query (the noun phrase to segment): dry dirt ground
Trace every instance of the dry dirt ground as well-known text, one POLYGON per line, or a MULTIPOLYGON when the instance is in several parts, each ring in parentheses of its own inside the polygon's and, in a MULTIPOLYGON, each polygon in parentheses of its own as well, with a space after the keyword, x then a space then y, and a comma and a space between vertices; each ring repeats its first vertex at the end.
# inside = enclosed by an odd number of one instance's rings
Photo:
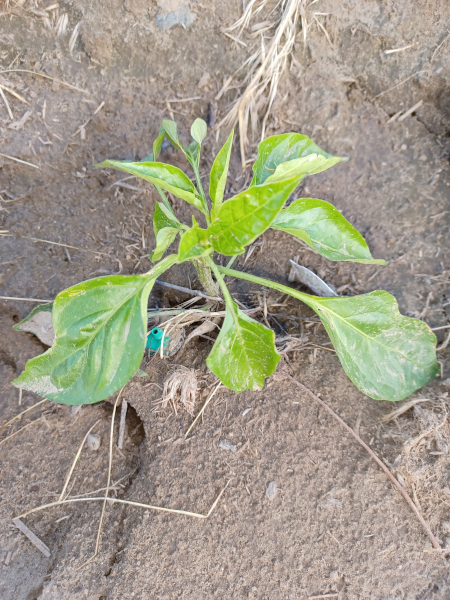
MULTIPOLYGON (((263 392, 236 395, 222 388, 187 442, 183 436, 192 419, 182 409, 175 417, 168 408, 152 413, 161 385, 174 362, 197 368, 205 386, 214 382, 203 365, 212 343, 204 338, 170 360, 155 359, 144 366, 150 377, 133 381, 123 393, 131 405, 123 451, 114 444, 112 478, 116 497, 205 514, 227 481, 231 482, 209 520, 116 505, 107 508, 99 556, 83 567, 93 553, 101 506, 98 502, 63 505, 23 519, 52 552, 47 559, 12 525, 13 516, 58 498, 71 463, 85 433, 99 419, 100 449, 83 451, 71 481, 71 497, 105 487, 111 403, 83 407, 75 416, 68 407, 45 403, 2 433, 2 439, 30 421, 40 420, 0 446, 1 480, 0 596, 3 600, 230 599, 300 599, 318 596, 340 599, 427 600, 449 599, 450 495, 448 348, 439 353, 443 375, 412 397, 429 399, 386 425, 381 420, 394 407, 365 397, 348 381, 334 353, 319 349, 288 354, 291 373, 325 399, 391 467, 405 485, 445 550, 434 551, 418 521, 384 474, 357 443, 307 397, 282 379, 268 381, 263 392), (271 502, 266 495, 267 484, 275 480, 278 492, 271 502), (237 452, 226 451, 224 440, 234 446, 237 452)), ((244 33, 245 46, 238 45, 220 31, 242 15, 242 2, 155 0, 59 1, 59 12, 44 10, 53 0, 1 2, 0 9, 0 83, 26 98, 28 106, 5 91, 13 119, 0 98, 1 153, 34 164, 38 169, 0 156, 0 295, 51 299, 64 288, 94 276, 114 272, 131 273, 150 268, 148 253, 155 243, 150 220, 156 198, 150 187, 134 179, 117 186, 121 174, 92 167, 105 158, 140 159, 149 153, 161 119, 173 116, 185 134, 195 116, 206 118, 225 79, 236 71, 260 40, 244 33), (11 69, 38 71, 55 79, 4 70, 11 69), (73 30, 80 22, 79 35, 70 51, 73 30), (66 248, 30 238, 62 243, 79 249, 66 248)), ((331 153, 349 156, 351 160, 305 182, 299 194, 331 201, 365 235, 374 256, 389 260, 387 268, 329 263, 280 232, 268 232, 245 267, 286 284, 292 256, 348 295, 384 288, 396 296, 403 314, 422 318, 433 328, 450 324, 448 223, 450 180, 450 5, 444 0, 420 3, 409 0, 321 0, 305 8, 309 27, 305 46, 301 32, 282 82, 267 134, 302 131, 331 153), (422 100, 422 107, 400 122, 389 118, 422 100)), ((5 421, 40 399, 27 392, 18 406, 18 390, 8 383, 22 371, 25 361, 46 349, 30 334, 14 332, 11 326, 30 311, 31 303, 0 300, 1 419, 5 421)), ((273 309, 284 300, 270 293, 267 304, 285 330, 298 332, 299 318, 312 315, 292 301, 273 309)), ((201 172, 205 174, 228 132, 209 129, 201 172)), ((241 189, 245 181, 237 148, 231 163, 228 196, 241 189)), ((155 287, 149 305, 172 306, 189 298, 155 287)), ((195 272, 182 267, 165 275, 167 281, 196 288, 195 272)), ((258 304, 255 287, 234 282, 231 292, 250 307, 258 304)), ((239 91, 233 85, 217 103, 219 121, 239 91)), ((312 343, 326 344, 325 330, 314 324, 308 330, 312 343)), ((182 158, 168 147, 161 159, 185 167, 182 158)), ((188 208, 177 201, 174 208, 187 220, 188 208)), ((447 329, 436 331, 440 345, 447 338, 447 329)), ((269 317, 278 336, 282 333, 274 319, 269 317)))

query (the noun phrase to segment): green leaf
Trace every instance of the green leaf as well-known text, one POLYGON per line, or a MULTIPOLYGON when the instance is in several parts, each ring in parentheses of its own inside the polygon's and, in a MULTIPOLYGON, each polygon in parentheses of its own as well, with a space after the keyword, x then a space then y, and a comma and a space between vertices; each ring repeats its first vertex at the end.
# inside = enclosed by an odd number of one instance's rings
POLYGON ((194 122, 191 127, 191 135, 193 139, 197 142, 200 147, 207 134, 207 125, 205 121, 201 118, 197 118, 194 122))
POLYGON ((318 314, 328 333, 346 374, 359 389, 368 396, 380 400, 398 401, 404 399, 436 377, 440 371, 436 358, 436 337, 425 322, 400 315, 396 299, 386 291, 377 291, 355 297, 321 298, 304 294, 286 286, 231 269, 219 267, 221 273, 264 285, 303 301, 318 314))
POLYGON ((223 200, 229 165, 234 134, 234 129, 215 158, 210 174, 209 194, 213 204, 212 213, 212 218, 214 218, 223 200))
POLYGON ((12 383, 16 386, 39 394, 53 401, 72 405, 89 404, 103 400, 125 385, 138 369, 144 352, 147 330, 147 300, 155 279, 177 261, 176 255, 170 255, 145 275, 127 276, 112 275, 83 282, 58 294, 53 304, 53 325, 56 337, 54 345, 44 354, 29 361, 24 372, 12 383))
POLYGON ((326 201, 309 198, 296 200, 288 207, 279 213, 272 224, 272 228, 287 232, 302 240, 322 255, 333 261, 349 261, 367 264, 375 264, 386 265, 386 261, 379 259, 373 259, 367 244, 361 235, 341 214, 335 207, 326 201))
POLYGON ((199 144, 194 140, 189 146, 182 147, 182 151, 183 151, 187 159, 194 169, 194 172, 198 172, 199 165, 200 161, 200 148, 199 144))
POLYGON ((181 238, 179 246, 178 258, 179 262, 201 257, 212 252, 212 248, 207 230, 200 228, 197 224, 193 216, 193 224, 192 228, 185 232, 181 238))
POLYGON ((376 291, 371 293, 353 297, 329 298, 316 298, 310 305, 318 314, 328 333, 346 373, 356 386, 367 395, 375 399, 397 401, 404 399, 433 379, 439 374, 440 370, 436 360, 436 337, 424 322, 403 316, 399 313, 396 299, 386 291, 376 291))
POLYGON ((245 247, 251 243, 269 227, 298 183, 298 177, 277 183, 251 187, 221 205, 214 221, 208 229, 212 245, 217 252, 229 256, 243 253, 245 247))
POLYGON ((156 238, 160 230, 167 227, 172 228, 178 228, 179 222, 162 203, 156 202, 155 209, 153 216, 153 226, 155 237, 156 238))
POLYGON ((207 359, 207 366, 227 387, 237 393, 247 390, 259 390, 263 387, 265 378, 273 374, 281 357, 276 350, 274 332, 243 313, 232 300, 226 299, 226 314, 221 330, 207 359))
POLYGON ((177 124, 173 121, 169 120, 163 120, 161 129, 164 130, 169 140, 176 149, 182 149, 182 146, 178 138, 177 128, 177 124))
POLYGON ((198 197, 195 187, 188 177, 178 168, 167 164, 156 162, 137 163, 111 160, 108 160, 94 166, 101 167, 110 167, 130 173, 152 183, 156 186, 165 190, 193 205, 203 212, 202 200, 198 197))
POLYGON ((150 257, 150 260, 153 262, 159 261, 170 246, 174 241, 179 231, 182 231, 178 228, 170 227, 164 227, 158 231, 156 238, 156 247, 154 251, 150 257))
POLYGON ((306 176, 316 174, 329 168, 335 164, 342 161, 342 159, 338 157, 333 157, 327 158, 321 155, 315 154, 310 154, 306 156, 286 162, 282 163, 276 167, 275 172, 266 179, 265 183, 281 181, 288 178, 296 176, 301 176, 302 180, 306 176))
MULTIPOLYGON (((296 133, 290 133, 269 137, 258 145, 258 155, 255 163, 253 167, 254 176, 251 185, 259 185, 265 182, 266 179, 275 172, 276 168, 282 163, 290 161, 313 154, 322 156, 327 159, 336 158, 336 162, 348 160, 345 158, 333 157, 319 148, 309 137, 296 133)), ((329 164, 326 168, 333 165, 329 164)))
POLYGON ((156 161, 160 153, 162 144, 164 140, 165 134, 164 128, 160 128, 158 137, 156 139, 153 144, 153 158, 151 162, 152 162, 156 161))

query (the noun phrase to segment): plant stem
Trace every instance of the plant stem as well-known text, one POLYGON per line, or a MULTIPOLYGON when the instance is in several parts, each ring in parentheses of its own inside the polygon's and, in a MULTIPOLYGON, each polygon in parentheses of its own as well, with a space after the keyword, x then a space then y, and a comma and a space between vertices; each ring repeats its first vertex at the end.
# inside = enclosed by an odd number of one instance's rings
POLYGON ((262 278, 246 273, 225 267, 217 266, 219 272, 233 277, 243 279, 267 287, 271 288, 292 296, 302 301, 316 311, 318 304, 317 300, 319 300, 317 297, 305 294, 287 286, 262 278))
POLYGON ((191 163, 192 166, 194 171, 197 183, 197 186, 203 202, 204 212, 208 226, 210 225, 209 210, 208 204, 206 198, 201 181, 199 171, 197 167, 194 163, 191 163))
POLYGON ((212 276, 212 272, 210 267, 204 258, 200 258, 198 259, 194 259, 191 261, 195 268, 200 281, 204 289, 208 296, 215 297, 220 296, 220 289, 218 284, 213 280, 212 276))
POLYGON ((217 265, 215 264, 210 256, 206 256, 205 258, 214 274, 215 275, 225 300, 226 304, 233 303, 232 298, 230 293, 226 285, 217 265))

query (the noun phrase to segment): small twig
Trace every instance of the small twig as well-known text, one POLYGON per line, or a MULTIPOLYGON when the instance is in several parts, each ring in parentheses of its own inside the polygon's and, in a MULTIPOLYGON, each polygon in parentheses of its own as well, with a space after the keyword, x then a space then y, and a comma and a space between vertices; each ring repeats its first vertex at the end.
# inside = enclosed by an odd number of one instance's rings
POLYGON ((69 84, 61 80, 57 80, 56 78, 49 76, 39 72, 22 69, 9 69, 0 72, 0 76, 2 74, 13 72, 22 72, 37 75, 46 79, 52 80, 52 81, 56 80, 60 84, 90 96, 90 92, 77 87, 71 84, 69 84))
POLYGON ((92 557, 81 566, 83 566, 95 558, 98 553, 100 542, 103 522, 106 505, 108 498, 109 491, 111 480, 112 459, 113 453, 113 445, 114 423, 117 406, 125 386, 123 386, 119 392, 115 401, 111 421, 110 437, 109 452, 109 459, 107 481, 106 489, 100 519, 96 542, 94 553, 92 557))
POLYGON ((14 117, 7 99, 3 91, 3 86, 0 85, 0 95, 2 98, 4 102, 7 109, 8 114, 12 122, 14 119, 14 117))
POLYGON ((191 290, 191 289, 161 281, 156 279, 155 283, 165 287, 168 287, 185 293, 190 295, 197 296, 211 300, 219 301, 223 301, 223 299, 218 297, 213 297, 209 296, 203 292, 198 290, 191 290))
POLYGON ((36 407, 49 400, 45 399, 44 399, 29 407, 8 421, 3 424, 0 428, 6 427, 7 426, 13 422, 21 417, 21 416, 30 411, 36 407))
POLYGON ((212 398, 215 394, 221 385, 222 385, 220 379, 217 385, 211 393, 205 402, 202 408, 197 416, 187 431, 185 435, 185 439, 186 438, 193 428, 198 420, 201 416, 212 398))
POLYGON ((7 155, 2 153, 0 153, 0 156, 28 166, 35 168, 39 170, 40 168, 39 166, 32 163, 27 162, 12 156, 7 155))
MULTIPOLYGON (((155 506, 142 503, 109 497, 105 500, 112 504, 117 503, 140 507, 153 510, 194 517, 202 519, 207 519, 211 515, 229 483, 228 481, 225 487, 221 491, 206 515, 186 511, 155 506)), ((40 506, 16 517, 21 519, 33 513, 52 507, 70 503, 96 501, 105 501, 104 497, 92 497, 90 498, 72 498, 59 502, 55 502, 40 506)))
POLYGON ((96 426, 100 420, 99 418, 94 424, 88 431, 82 441, 76 454, 68 474, 64 485, 59 498, 59 502, 63 500, 73 472, 76 465, 80 456, 81 452, 88 437, 91 432, 96 426))
POLYGON ((48 300, 29 298, 12 297, 6 296, 0 296, 0 300, 10 300, 23 301, 34 302, 51 303, 52 301, 53 300, 48 300))
POLYGON ((108 254, 96 251, 93 251, 89 249, 85 248, 81 248, 72 246, 67 244, 55 242, 43 239, 35 238, 24 236, 22 236, 22 239, 28 239, 32 241, 37 242, 47 243, 52 245, 56 245, 62 247, 74 249, 88 252, 105 256, 109 256, 108 254))
POLYGON ((379 97, 399 87, 417 75, 429 71, 427 69, 418 71, 402 81, 394 86, 386 90, 381 92, 375 96, 374 96, 372 100, 374 100, 379 97))
POLYGON ((411 115, 414 112, 423 105, 423 100, 421 100, 415 104, 396 120, 399 122, 401 122, 411 115))
POLYGON ((164 101, 167 103, 172 103, 185 102, 192 101, 196 100, 201 99, 201 96, 196 96, 198 97, 180 98, 173 99, 167 100, 164 101))
POLYGON ((40 550, 45 557, 49 558, 51 554, 49 548, 25 525, 18 517, 13 519, 14 524, 31 542, 34 546, 40 550))
POLYGON ((398 48, 387 50, 384 53, 387 55, 404 51, 413 47, 416 45, 416 41, 415 43, 399 48, 398 48))
POLYGON ((37 419, 33 421, 32 421, 7 437, 0 441, 0 445, 1 445, 15 436, 30 426, 40 421, 41 421, 41 417, 37 419))
POLYGON ((442 351, 447 347, 450 342, 450 331, 447 337, 443 343, 438 347, 436 351, 438 352, 442 351))
POLYGON ((117 445, 120 450, 121 448, 122 450, 125 431, 126 421, 126 417, 128 405, 127 401, 124 399, 122 402, 121 408, 121 412, 119 430, 118 444, 117 445))
POLYGON ((449 30, 443 41, 438 45, 434 51, 430 61, 430 63, 433 62, 434 59, 437 54, 442 47, 445 42, 450 36, 450 32, 449 30))
POLYGON ((374 452, 355 432, 350 426, 329 407, 327 403, 322 400, 304 385, 285 372, 284 375, 294 383, 298 387, 307 393, 339 422, 358 442, 369 454, 372 458, 383 470, 397 489, 402 495, 410 507, 417 517, 435 549, 442 551, 441 547, 431 530, 428 524, 423 517, 405 489, 397 480, 387 467, 378 457, 374 452))
POLYGON ((22 102, 28 105, 30 105, 30 103, 25 99, 13 90, 7 87, 2 84, 0 84, 0 88, 9 93, 16 98, 22 102))

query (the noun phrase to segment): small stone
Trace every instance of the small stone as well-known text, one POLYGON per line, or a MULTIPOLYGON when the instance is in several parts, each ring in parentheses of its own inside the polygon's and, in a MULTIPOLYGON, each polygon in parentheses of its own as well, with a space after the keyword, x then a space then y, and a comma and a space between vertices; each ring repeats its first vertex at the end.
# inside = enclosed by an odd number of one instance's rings
POLYGON ((277 494, 277 485, 275 481, 271 481, 268 485, 266 491, 266 495, 269 500, 269 501, 273 501, 275 497, 277 494))
POLYGON ((236 453, 237 449, 237 447, 233 444, 227 440, 221 440, 218 445, 221 449, 234 453, 236 453))
POLYGON ((402 144, 400 149, 403 151, 405 151, 407 149, 407 145, 406 144, 402 144))
POLYGON ((101 443, 101 439, 99 435, 94 433, 90 433, 88 436, 87 441, 87 447, 94 451, 99 449, 101 443))

